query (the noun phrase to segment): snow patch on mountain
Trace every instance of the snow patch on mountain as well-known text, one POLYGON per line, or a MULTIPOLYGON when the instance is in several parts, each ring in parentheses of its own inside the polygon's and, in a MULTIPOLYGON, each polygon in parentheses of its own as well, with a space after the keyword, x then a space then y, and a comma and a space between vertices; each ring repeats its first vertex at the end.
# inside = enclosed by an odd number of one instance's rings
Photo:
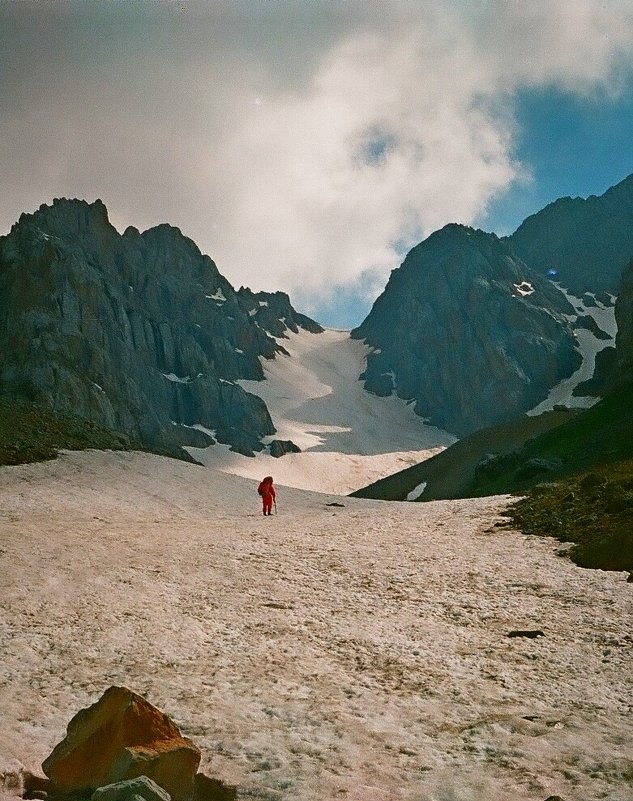
MULTIPOLYGON (((546 399, 527 412, 528 415, 537 415, 550 410, 556 405, 562 405, 573 408, 590 408, 600 399, 593 397, 574 396, 573 391, 581 383, 593 377, 597 353, 605 348, 614 346, 617 329, 614 305, 608 305, 596 299, 595 295, 588 295, 589 303, 574 295, 561 285, 553 281, 556 287, 562 292, 576 311, 577 315, 566 315, 570 322, 574 323, 584 316, 592 318, 600 330, 608 337, 599 339, 592 331, 584 327, 574 327, 574 333, 578 341, 577 349, 583 360, 577 371, 551 389, 546 399)), ((609 296, 614 304, 615 297, 609 296)))
POLYGON ((267 443, 275 439, 292 440, 303 452, 275 458, 265 451, 247 459, 226 447, 186 448, 202 464, 227 472, 251 478, 272 474, 278 484, 327 492, 348 493, 382 477, 428 458, 454 442, 455 438, 446 432, 425 423, 404 400, 396 397, 378 397, 365 391, 358 377, 363 371, 369 348, 357 340, 351 340, 349 332, 331 330, 316 334, 301 330, 296 335, 289 331, 279 341, 290 355, 279 355, 273 360, 262 360, 266 381, 238 381, 245 390, 262 398, 267 405, 277 432, 263 441, 267 443))

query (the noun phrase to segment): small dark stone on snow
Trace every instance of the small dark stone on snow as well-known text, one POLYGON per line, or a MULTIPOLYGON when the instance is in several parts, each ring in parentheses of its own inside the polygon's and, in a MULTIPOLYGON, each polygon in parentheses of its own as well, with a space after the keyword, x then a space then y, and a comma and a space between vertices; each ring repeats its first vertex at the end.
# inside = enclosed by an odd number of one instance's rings
POLYGON ((517 637, 535 638, 545 636, 543 630, 514 630, 509 632, 507 636, 512 638, 517 637))

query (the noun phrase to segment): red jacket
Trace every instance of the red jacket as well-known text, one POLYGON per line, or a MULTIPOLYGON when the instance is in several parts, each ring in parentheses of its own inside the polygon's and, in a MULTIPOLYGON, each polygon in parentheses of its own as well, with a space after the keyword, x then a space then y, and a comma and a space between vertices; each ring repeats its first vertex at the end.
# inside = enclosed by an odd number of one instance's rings
POLYGON ((276 498, 276 493, 271 479, 264 478, 260 484, 258 488, 258 493, 264 498, 269 495, 274 499, 276 498))

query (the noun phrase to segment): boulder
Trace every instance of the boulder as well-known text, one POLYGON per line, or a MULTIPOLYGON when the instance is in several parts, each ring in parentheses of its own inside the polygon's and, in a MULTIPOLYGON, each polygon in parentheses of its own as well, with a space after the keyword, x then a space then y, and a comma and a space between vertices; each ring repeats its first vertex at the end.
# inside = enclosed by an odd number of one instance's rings
POLYGON ((555 473, 562 467, 562 460, 557 458, 547 459, 534 457, 525 461, 517 471, 515 475, 518 480, 524 480, 531 479, 542 474, 555 473))
POLYGON ((0 755, 0 797, 3 791, 8 794, 17 795, 21 797, 24 790, 24 768, 22 764, 13 758, 6 761, 0 755))
POLYGON ((271 441, 270 446, 270 452, 271 456, 278 458, 288 453, 298 453, 302 451, 296 444, 289 440, 282 440, 276 439, 271 441))
POLYGON ((217 779, 211 778, 199 772, 195 777, 194 786, 194 797, 193 801, 235 801, 237 798, 237 787, 225 784, 217 779))
POLYGON ((98 788, 91 797, 91 801, 137 801, 138 798, 142 801, 171 801, 170 796, 164 789, 146 776, 141 776, 137 778, 114 783, 98 788))
POLYGON ((174 801, 190 801, 193 795, 194 779, 200 760, 200 750, 187 738, 183 737, 174 723, 164 714, 140 696, 125 687, 110 687, 95 704, 78 712, 68 725, 65 739, 60 742, 42 765, 44 772, 53 782, 58 793, 88 793, 108 784, 142 776, 150 778, 167 791, 174 801))
POLYGON ((40 797, 46 798, 52 791, 53 785, 50 779, 35 774, 25 769, 23 773, 24 789, 24 798, 29 798, 34 799, 40 797))

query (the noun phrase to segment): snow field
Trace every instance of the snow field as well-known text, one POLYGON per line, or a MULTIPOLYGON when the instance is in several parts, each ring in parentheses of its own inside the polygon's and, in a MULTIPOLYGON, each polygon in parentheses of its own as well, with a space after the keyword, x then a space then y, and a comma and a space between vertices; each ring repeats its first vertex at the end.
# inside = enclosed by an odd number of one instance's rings
POLYGON ((287 338, 279 340, 291 356, 278 354, 274 360, 262 360, 266 381, 240 381, 240 386, 264 399, 278 433, 267 439, 291 439, 303 452, 273 459, 267 451, 250 458, 231 452, 227 446, 215 445, 205 449, 186 448, 196 459, 206 465, 222 471, 255 479, 271 474, 281 485, 345 494, 430 457, 455 441, 455 437, 424 422, 405 401, 394 396, 382 398, 367 393, 358 378, 364 369, 368 348, 361 342, 350 339, 349 332, 328 330, 317 335, 302 330, 297 334, 287 331, 287 338))
POLYGON ((57 461, 0 470, 0 599, 0 757, 37 769, 78 709, 94 702, 110 684, 123 684, 139 692, 172 717, 203 751, 203 770, 242 787, 240 798, 312 801, 339 798, 358 801, 539 801, 556 794, 568 801, 633 800, 631 621, 633 589, 624 574, 583 570, 555 555, 561 544, 491 527, 506 506, 504 498, 413 504, 375 502, 280 488, 278 517, 261 517, 255 482, 147 454, 87 453, 62 455, 57 461), (507 637, 515 629, 541 629, 545 636, 533 639, 507 637))

